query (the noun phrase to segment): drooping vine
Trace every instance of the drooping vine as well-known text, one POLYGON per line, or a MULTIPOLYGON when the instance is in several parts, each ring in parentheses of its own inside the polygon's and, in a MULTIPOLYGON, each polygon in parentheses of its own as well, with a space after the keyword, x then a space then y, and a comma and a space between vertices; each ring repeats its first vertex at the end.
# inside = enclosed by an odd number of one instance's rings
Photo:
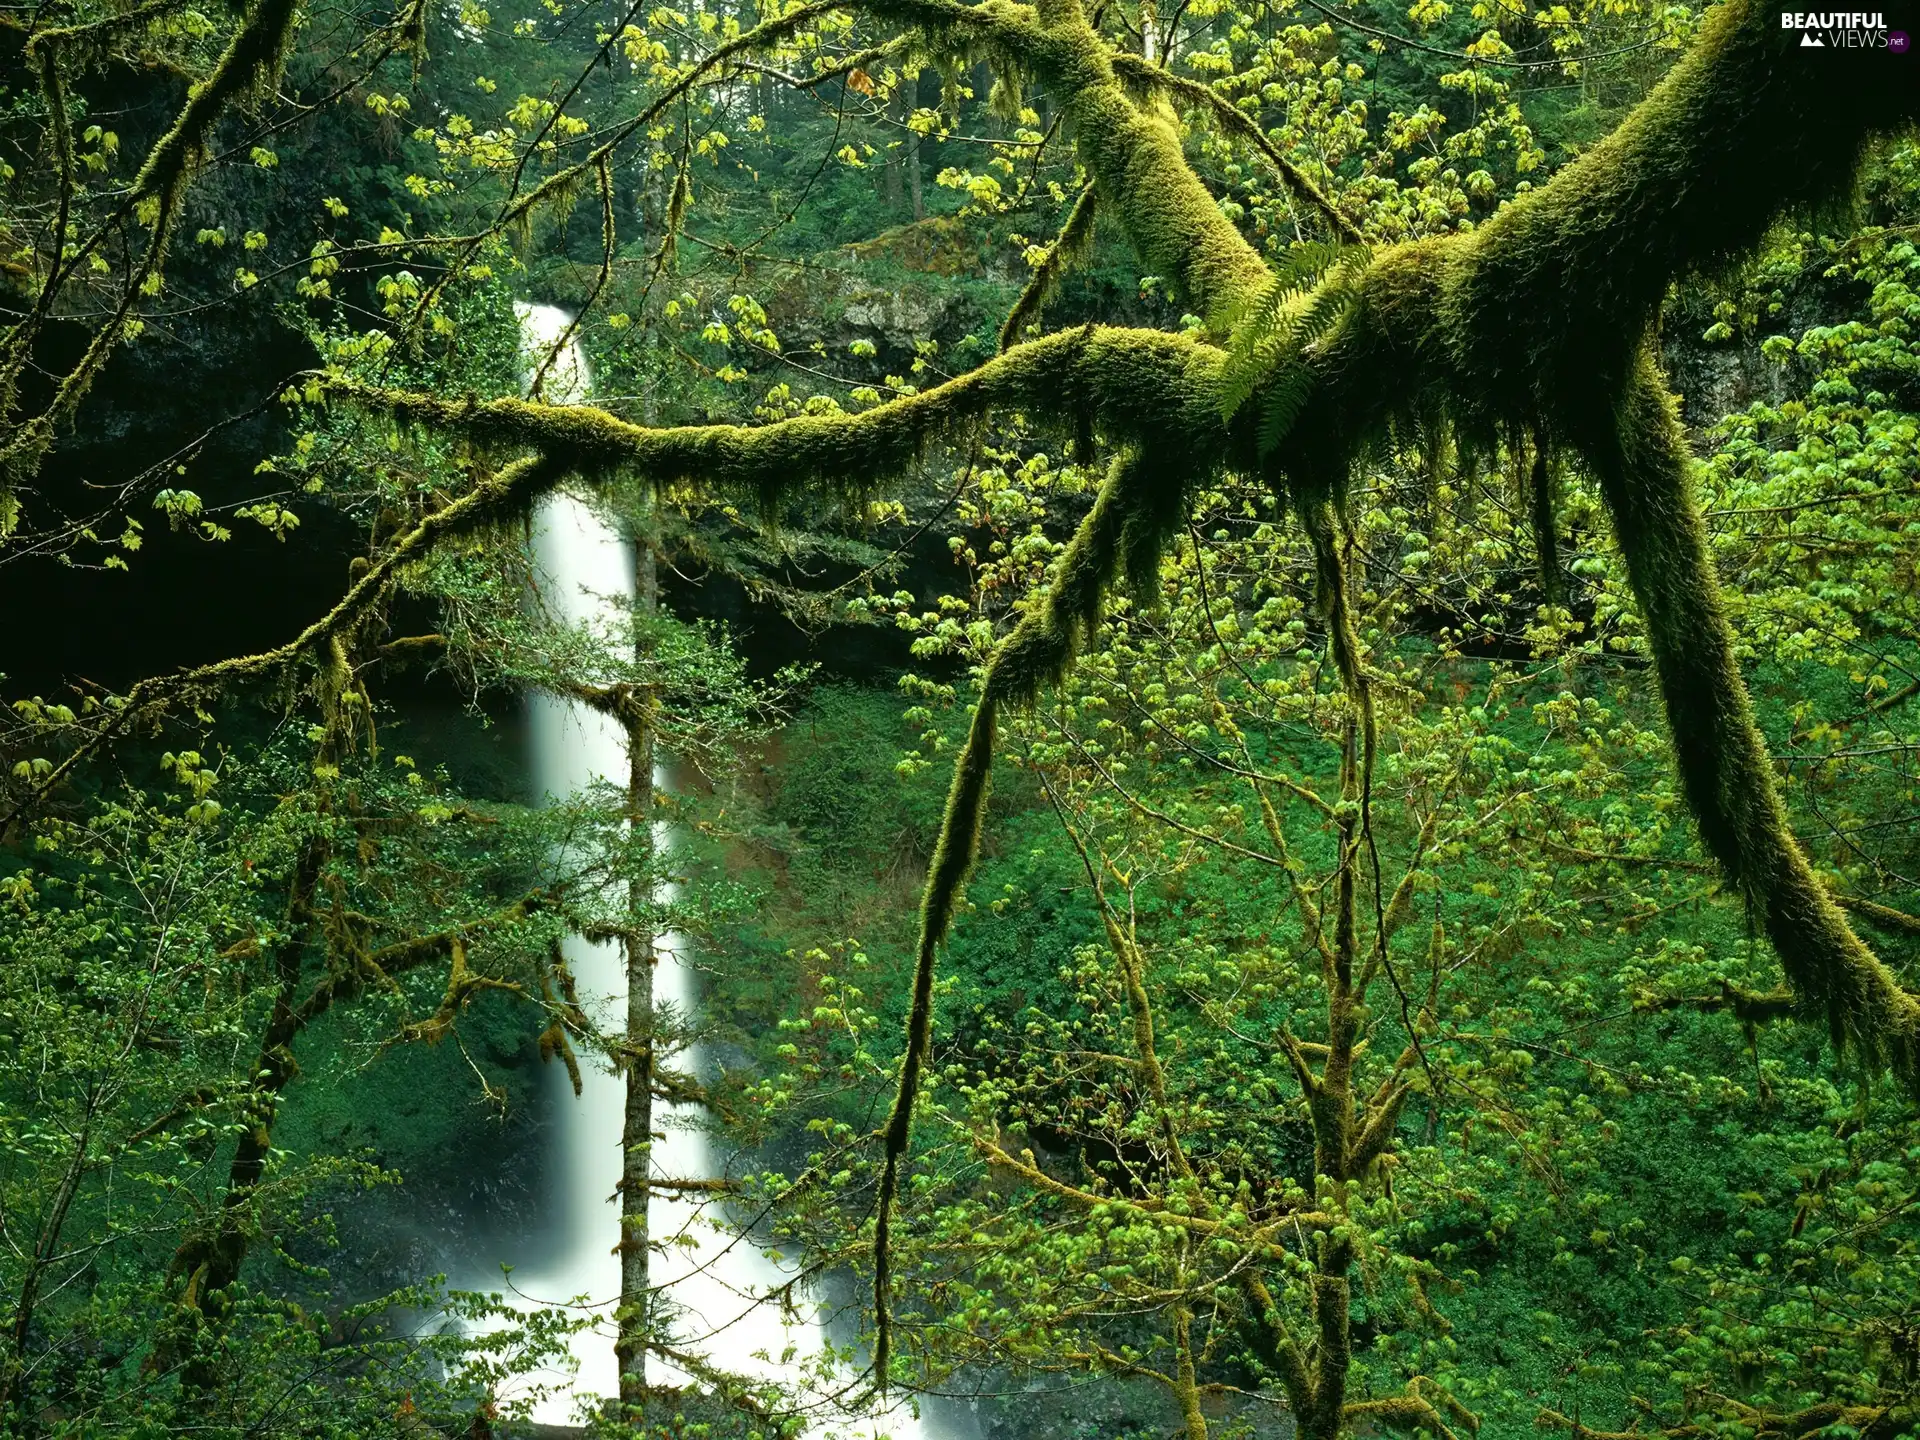
POLYGON ((1035 319, 1067 270, 1083 261, 1091 249, 1097 208, 1096 189, 1090 184, 1083 189, 1062 225, 1060 232, 1041 260, 1021 295, 1007 316, 999 332, 998 349, 1003 352, 1016 342, 1035 319))

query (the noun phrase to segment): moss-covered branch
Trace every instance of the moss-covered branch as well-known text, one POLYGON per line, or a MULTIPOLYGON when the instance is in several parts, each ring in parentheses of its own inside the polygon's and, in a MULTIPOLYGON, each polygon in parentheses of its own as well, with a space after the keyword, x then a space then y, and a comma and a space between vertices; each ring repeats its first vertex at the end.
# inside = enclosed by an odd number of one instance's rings
POLYGON ((1356 1428, 1376 1427, 1401 1432, 1420 1431, 1444 1440, 1455 1440, 1455 1435, 1431 1403, 1415 1393, 1386 1398, 1350 1403, 1343 1408, 1342 1419, 1346 1426, 1356 1428))
MULTIPOLYGON (((1758 1440, 1799 1440, 1820 1431, 1842 1428, 1867 1440, 1899 1434, 1916 1412, 1910 1403, 1875 1406, 1828 1400, 1793 1412, 1760 1408, 1722 1396, 1704 1396, 1705 1408, 1725 1415, 1758 1440)), ((1535 1423, 1542 1430, 1567 1430, 1575 1440, 1651 1440, 1662 1436, 1669 1440, 1688 1440, 1722 1433, 1718 1427, 1702 1423, 1685 1423, 1664 1427, 1613 1431, 1591 1428, 1555 1409, 1542 1409, 1535 1423)))
MULTIPOLYGON (((142 255, 127 280, 112 316, 97 329, 79 360, 57 383, 49 403, 0 443, 0 484, 30 474, 125 334, 137 296, 163 263, 184 194, 218 120, 245 95, 272 86, 293 28, 300 0, 259 0, 248 11, 207 79, 191 87, 185 105, 151 150, 113 217, 70 257, 57 248, 27 321, 16 328, 0 351, 0 419, 11 418, 20 377, 30 361, 42 321, 50 315, 57 296, 88 256, 128 217, 139 218, 150 231, 142 255)), ((44 90, 57 134, 65 132, 65 101, 56 60, 61 31, 28 44, 42 46, 44 90)), ((62 180, 62 232, 72 188, 70 175, 62 180)))
POLYGON ((1910 914, 1862 897, 1831 892, 1834 903, 1844 910, 1859 916, 1881 930, 1896 934, 1920 934, 1920 918, 1910 914))
MULTIPOLYGON (((1210 401, 1220 352, 1184 336, 1136 329, 1089 327, 1019 345, 961 377, 856 414, 803 416, 762 426, 715 425, 654 429, 633 425, 587 405, 555 405, 505 398, 484 403, 369 387, 341 376, 320 381, 329 395, 424 427, 457 432, 498 449, 526 448, 563 456, 588 469, 620 469, 662 485, 685 481, 756 504, 769 513, 797 503, 829 505, 864 499, 899 482, 917 459, 972 420, 995 408, 1015 409, 1064 428, 1086 426, 1119 443, 1177 440, 1198 464, 1221 463, 1229 438, 1210 401)), ((540 493, 522 481, 495 497, 499 507, 526 506, 540 493)))
POLYGON ((1920 1085, 1920 1003, 1855 935, 1791 832, 1769 754, 1755 724, 1687 474, 1688 457, 1673 408, 1649 362, 1644 359, 1620 407, 1612 443, 1594 443, 1589 450, 1648 630, 1684 790, 1706 849, 1717 859, 1770 938, 1803 1008, 1826 1018, 1836 1042, 1893 1068, 1909 1085, 1920 1085))
MULTIPOLYGON (((1274 481, 1310 505, 1344 488, 1353 464, 1393 428, 1436 414, 1484 440, 1531 433, 1537 453, 1574 454, 1599 478, 1648 628, 1684 787, 1707 848, 1755 910, 1806 1007, 1824 1014, 1837 1038, 1889 1063, 1911 1084, 1920 1086, 1920 1006, 1856 937, 1814 876, 1789 828, 1770 761, 1754 723, 1688 480, 1685 445, 1646 348, 1662 297, 1677 276, 1752 248, 1785 210, 1830 201, 1848 187, 1868 137, 1910 122, 1920 109, 1920 92, 1888 70, 1807 53, 1805 64, 1764 7, 1735 0, 1711 16, 1698 45, 1638 110, 1599 146, 1473 232, 1384 251, 1356 284, 1357 296, 1335 332, 1297 358, 1309 387, 1298 417, 1270 459, 1274 481)), ((1549 568, 1555 505, 1543 467, 1532 508, 1549 568)))
POLYGON ((1362 233, 1333 203, 1323 190, 1274 144, 1254 118, 1235 106, 1229 99, 1203 84, 1168 72, 1131 53, 1118 53, 1113 57, 1114 71, 1131 84, 1177 97, 1202 108, 1228 133, 1250 144, 1272 166, 1288 189, 1321 217, 1343 241, 1353 244, 1364 243, 1362 233))
POLYGON ((1179 285, 1199 314, 1212 314, 1239 293, 1255 288, 1268 278, 1267 268, 1186 162, 1175 118, 1163 106, 1136 104, 1116 67, 1122 63, 1090 23, 1078 0, 1050 0, 1030 8, 995 0, 972 6, 951 0, 869 0, 860 7, 878 17, 916 25, 933 40, 1013 74, 1029 76, 1050 92, 1074 131, 1077 154, 1093 179, 1103 202, 1149 268, 1179 285))

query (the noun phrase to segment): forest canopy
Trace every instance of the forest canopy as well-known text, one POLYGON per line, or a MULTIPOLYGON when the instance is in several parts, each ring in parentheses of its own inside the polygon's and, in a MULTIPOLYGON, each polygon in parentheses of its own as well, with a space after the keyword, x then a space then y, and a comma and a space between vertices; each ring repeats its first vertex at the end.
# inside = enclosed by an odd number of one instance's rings
POLYGON ((1890 1439, 1920 1432, 1920 137, 1906 13, 1801 16, 1745 1, 766 0, 762 3, 61 0, 0 7, 0 588, 0 1432, 10 1435, 1225 1436, 1890 1439))

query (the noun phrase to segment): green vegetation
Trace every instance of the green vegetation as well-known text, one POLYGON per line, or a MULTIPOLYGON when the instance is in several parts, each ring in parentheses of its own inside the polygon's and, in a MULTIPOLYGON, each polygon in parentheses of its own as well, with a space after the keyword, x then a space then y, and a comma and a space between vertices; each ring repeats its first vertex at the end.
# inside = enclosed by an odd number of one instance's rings
POLYGON ((525 1435, 565 1404, 568 1354, 610 1349, 619 1393, 571 1396, 580 1434, 680 1439, 852 1433, 892 1404, 971 1394, 996 1434, 1741 1440, 1893 1440, 1920 1432, 1920 200, 1919 89, 1880 29, 1811 49, 1752 0, 1714 5, 833 0, 699 6, 257 3, 80 1, 0 12, 0 606, 0 1434, 30 1437, 525 1435), (577 1209, 559 1142, 599 1075, 618 1085, 623 1128, 606 1293, 551 1306, 458 1286, 577 1209), (771 1315, 826 1302, 825 1350, 757 1365, 691 1300, 679 1214, 777 1250, 808 1279, 745 1297, 771 1315), (581 608, 528 541, 562 495, 627 537, 634 583, 581 608), (575 794, 535 795, 517 722, 531 702, 609 727, 625 758, 575 794), (672 934, 697 947, 698 1011, 655 992, 672 934), (712 1132, 705 1171, 675 1175, 663 1137, 690 1123, 712 1132), (618 957, 627 1004, 586 992, 586 945, 618 957))

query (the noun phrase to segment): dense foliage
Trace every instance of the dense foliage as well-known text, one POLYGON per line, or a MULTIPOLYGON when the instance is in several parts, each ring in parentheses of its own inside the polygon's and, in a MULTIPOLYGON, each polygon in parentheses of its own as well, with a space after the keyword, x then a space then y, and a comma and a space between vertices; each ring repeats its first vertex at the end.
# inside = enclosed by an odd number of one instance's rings
POLYGON ((9 588, 0 800, 0 1433, 47 1436, 522 1434, 587 1332, 619 1356, 620 1395, 578 1397, 579 1424, 604 1435, 814 1435, 920 1396, 937 1435, 957 1396, 1017 1435, 1486 1434, 1892 1440, 1920 1429, 1919 853, 1920 164, 1911 76, 1885 47, 1802 56, 1750 4, 1140 3, 428 4, 73 2, 0 9, 0 580, 9 588), (543 1306, 455 1262, 558 1224, 553 1135, 588 1070, 625 1086, 619 1294, 543 1306), (780 1252, 809 1282, 750 1298, 836 1311, 822 1356, 754 1366, 674 1290, 669 1203, 780 1252), (588 503, 630 537, 637 583, 579 622, 528 537, 553 493, 588 503), (625 740, 628 772, 541 797, 515 748, 528 699, 602 716, 625 740), (707 978, 702 1014, 652 1002, 668 935, 692 936, 707 978), (715 1135, 718 1175, 664 1173, 654 1143, 693 1111, 715 1135), (576 984, 584 944, 618 949, 632 1002, 617 1015, 576 984))

